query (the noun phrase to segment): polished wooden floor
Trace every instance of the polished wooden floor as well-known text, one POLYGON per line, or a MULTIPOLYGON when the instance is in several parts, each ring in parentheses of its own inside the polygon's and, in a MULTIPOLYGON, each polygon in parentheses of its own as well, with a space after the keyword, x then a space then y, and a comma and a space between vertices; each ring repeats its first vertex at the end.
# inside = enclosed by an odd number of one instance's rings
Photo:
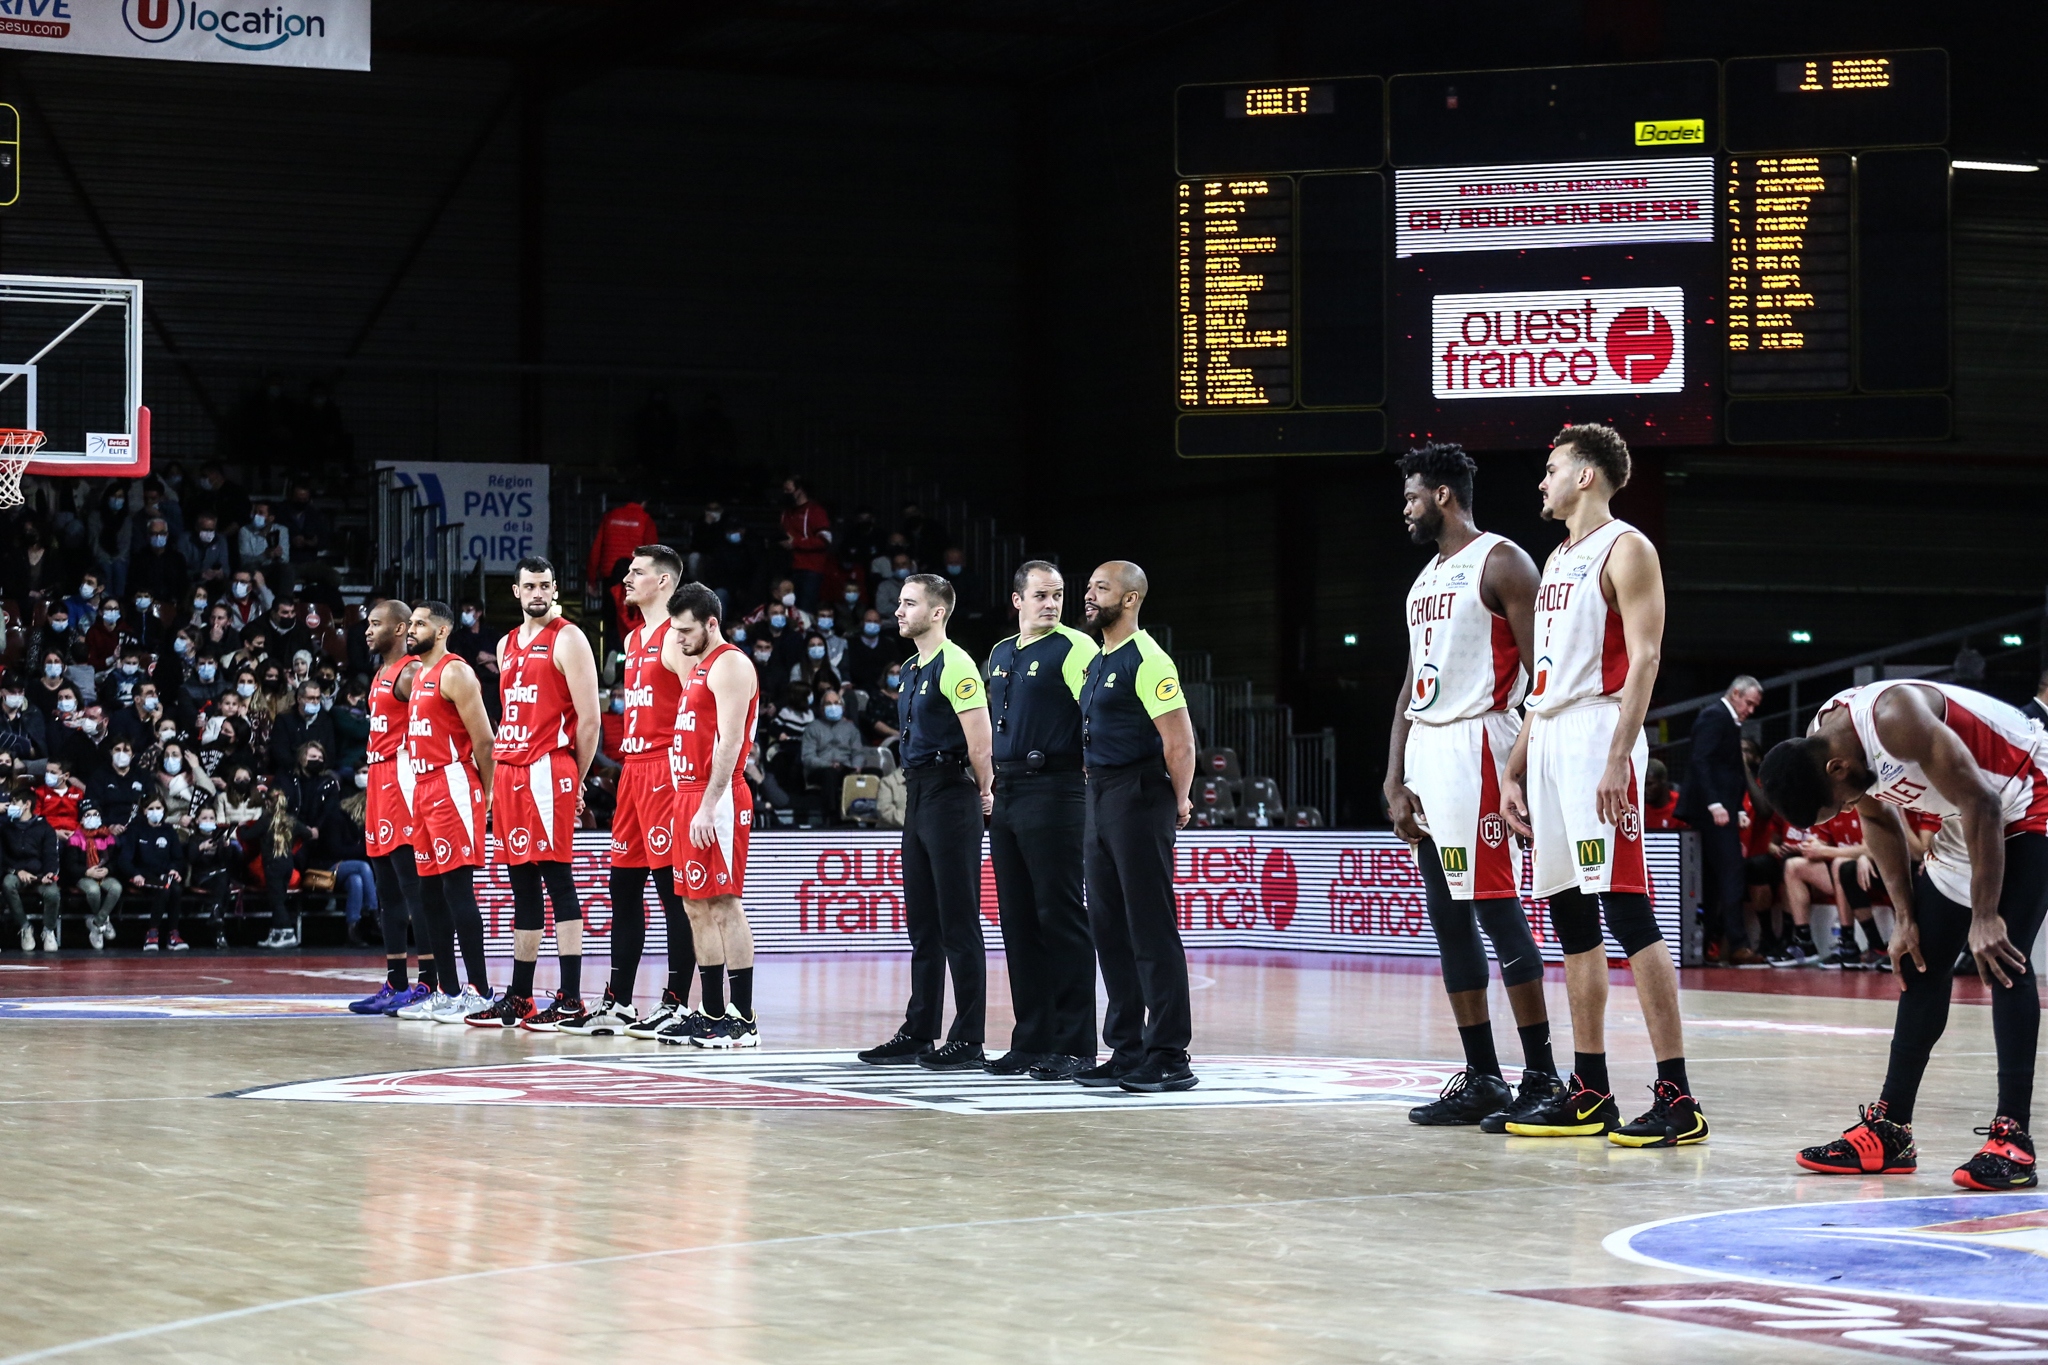
MULTIPOLYGON (((1875 1092, 1889 1038, 1891 979, 1812 972, 1721 972, 1688 983, 1692 1079, 1716 1126, 1711 1146, 1659 1153, 1412 1127, 1398 1104, 1289 1104, 988 1115, 895 1108, 495 1107, 486 1104, 260 1103, 228 1093, 321 1078, 623 1052, 652 1045, 331 1017, 103 1020, 0 1010, 0 1362, 477 1360, 783 1362, 1016 1361, 1814 1360, 1846 1358, 1833 1346, 1503 1293, 1687 1281, 1602 1249, 1610 1232, 1654 1219, 1763 1205, 1950 1194, 1947 1170, 1976 1146, 1993 1085, 1988 1014, 1963 986, 1919 1114, 1924 1171, 1913 1179, 1832 1181, 1800 1174, 1790 1151, 1838 1131, 1875 1092)), ((1202 1056, 1457 1059, 1459 1047, 1434 969, 1411 962, 1231 953, 1196 958, 1197 1070, 1202 1056)), ((323 995, 374 988, 376 957, 311 955, 49 958, 0 955, 0 998, 323 995)), ((764 958, 757 997, 768 1049, 851 1049, 888 1036, 907 985, 901 958, 764 958)), ((1630 1115, 1645 1105, 1651 1064, 1626 984, 1615 989, 1610 1027, 1615 1084, 1630 1115)), ((1519 1060, 1512 1028, 1500 1028, 1503 1059, 1519 1060)), ((665 1048, 664 1066, 688 1068, 693 1054, 665 1048)))

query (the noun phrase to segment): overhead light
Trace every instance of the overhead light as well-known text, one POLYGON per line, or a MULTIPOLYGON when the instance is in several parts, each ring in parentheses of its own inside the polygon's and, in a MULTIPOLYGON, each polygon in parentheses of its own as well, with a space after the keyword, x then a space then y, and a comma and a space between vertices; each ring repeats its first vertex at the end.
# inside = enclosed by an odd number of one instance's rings
POLYGON ((1957 159, 1951 162, 1954 169, 2014 173, 2035 173, 2041 169, 2038 163, 1957 159))
POLYGON ((1796 644, 1811 644, 1813 638, 1810 631, 1799 629, 1794 629, 1789 632, 1790 642, 1796 644))
POLYGON ((1343 644, 1346 646, 1356 646, 1358 643, 1358 636, 1354 633, 1346 633, 1343 637, 1343 644))
POLYGON ((2016 633, 2007 633, 2002 636, 2001 642, 2004 647, 2021 647, 2024 642, 2022 636, 2016 633))

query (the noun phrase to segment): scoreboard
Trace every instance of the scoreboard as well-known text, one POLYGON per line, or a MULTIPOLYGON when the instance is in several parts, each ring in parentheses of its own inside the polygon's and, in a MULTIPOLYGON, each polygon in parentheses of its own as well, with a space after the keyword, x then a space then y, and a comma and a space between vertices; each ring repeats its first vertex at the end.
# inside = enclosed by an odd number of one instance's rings
POLYGON ((1540 445, 1567 422, 1604 421, 1639 446, 1942 439, 1949 427, 1947 56, 1926 50, 1183 86, 1176 94, 1177 450, 1186 457, 1367 453, 1439 438, 1482 450, 1540 445))

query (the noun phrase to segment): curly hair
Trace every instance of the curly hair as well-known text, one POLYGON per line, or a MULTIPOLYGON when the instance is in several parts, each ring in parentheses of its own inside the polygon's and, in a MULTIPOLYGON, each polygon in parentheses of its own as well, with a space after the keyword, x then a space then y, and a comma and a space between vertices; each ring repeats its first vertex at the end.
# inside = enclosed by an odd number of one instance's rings
POLYGON ((1624 440, 1612 427, 1598 424, 1566 425, 1551 442, 1552 450, 1569 445, 1581 463, 1596 468, 1605 475, 1612 489, 1618 491, 1628 483, 1632 468, 1631 456, 1624 440))
POLYGON ((1477 464, 1460 444, 1431 442, 1411 449, 1397 460, 1397 469, 1404 478, 1419 477, 1426 488, 1448 487, 1462 508, 1468 513, 1473 510, 1474 482, 1477 464))

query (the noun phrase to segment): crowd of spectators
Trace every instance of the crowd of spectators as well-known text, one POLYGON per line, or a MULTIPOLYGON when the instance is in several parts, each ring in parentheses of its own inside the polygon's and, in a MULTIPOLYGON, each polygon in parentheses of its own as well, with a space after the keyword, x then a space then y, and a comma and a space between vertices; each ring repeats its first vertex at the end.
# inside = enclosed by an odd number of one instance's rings
POLYGON ((340 890, 353 932, 374 897, 361 851, 368 666, 357 609, 344 608, 327 552, 330 523, 303 482, 279 498, 252 497, 212 463, 188 478, 176 464, 142 480, 25 480, 26 504, 0 525, 0 790, 6 797, 0 836, 0 911, 24 951, 59 947, 65 910, 83 915, 91 947, 113 941, 117 907, 149 916, 144 948, 184 949, 186 925, 200 925, 202 940, 223 945, 229 898, 248 895, 270 910, 270 946, 296 944, 299 924, 286 895, 292 887, 340 890))

